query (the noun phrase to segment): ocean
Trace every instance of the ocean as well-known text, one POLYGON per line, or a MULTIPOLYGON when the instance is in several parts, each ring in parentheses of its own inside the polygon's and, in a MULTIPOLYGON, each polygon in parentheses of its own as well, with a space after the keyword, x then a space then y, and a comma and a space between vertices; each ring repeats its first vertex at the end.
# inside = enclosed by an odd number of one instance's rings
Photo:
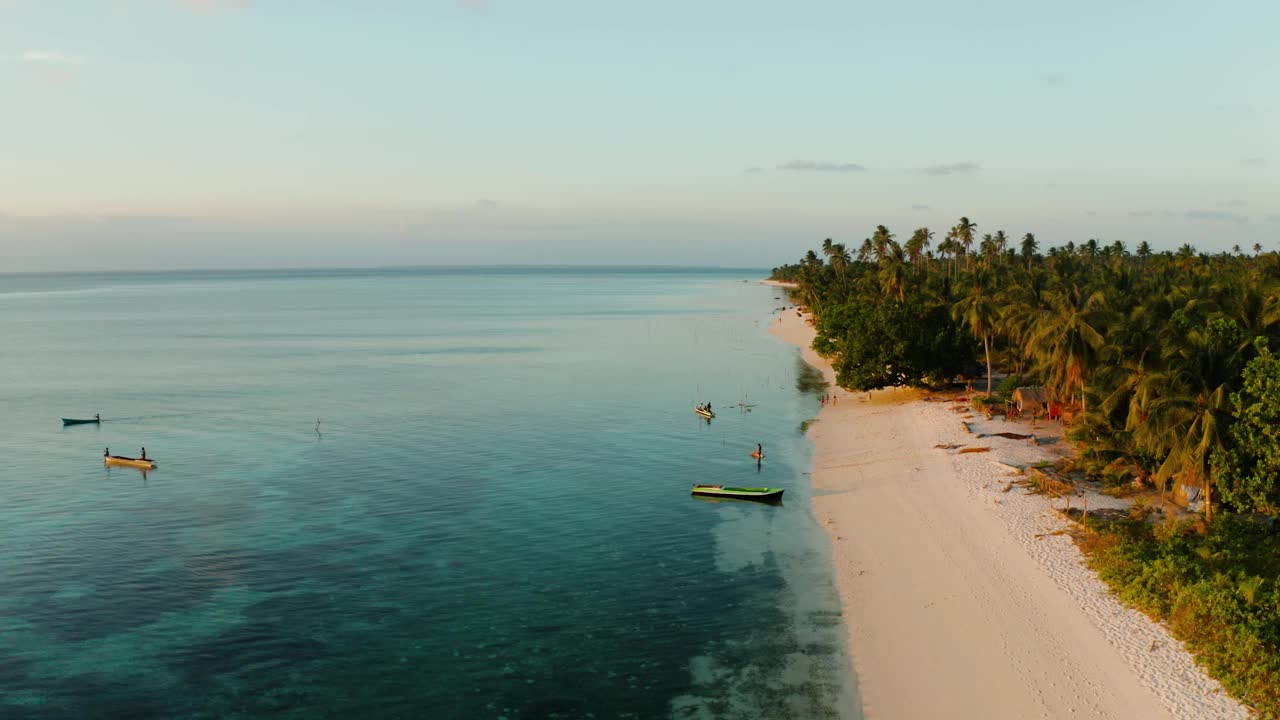
POLYGON ((794 349, 769 336, 767 325, 781 293, 756 282, 763 272, 698 269, 466 268, 450 269, 0 275, 0 489, 0 718, 857 718, 859 714, 827 539, 809 508, 811 447, 799 427, 818 410, 817 392, 794 349), (784 487, 782 506, 698 500, 688 490, 696 482, 784 487), (159 466, 151 472, 102 465, 102 453, 135 455, 143 445, 159 466), (96 414, 102 424, 63 427, 60 418, 96 414), (708 400, 718 414, 709 424, 691 411, 708 400), (748 456, 758 442, 767 455, 759 466, 748 456))

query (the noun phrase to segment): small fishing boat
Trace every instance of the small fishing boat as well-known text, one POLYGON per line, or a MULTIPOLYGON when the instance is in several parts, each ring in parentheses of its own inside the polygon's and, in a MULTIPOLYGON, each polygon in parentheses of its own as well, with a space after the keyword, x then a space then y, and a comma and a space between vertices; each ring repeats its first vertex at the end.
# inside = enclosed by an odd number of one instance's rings
POLYGON ((755 459, 763 459, 764 455, 758 452, 753 452, 749 455, 755 459))
POLYGON ((143 469, 154 469, 156 465, 154 460, 149 458, 136 458, 124 456, 116 456, 107 454, 103 456, 104 465, 109 466, 125 466, 143 469))
POLYGON ((699 415, 707 419, 715 418, 714 412, 710 410, 700 407, 695 407, 694 412, 699 415))
POLYGON ((95 415, 95 417, 87 419, 65 418, 61 419, 64 426, 87 424, 99 424, 101 420, 100 416, 95 415))
POLYGON ((784 490, 779 488, 755 487, 729 487, 718 485, 707 485, 697 484, 692 487, 692 494, 700 496, 756 500, 770 502, 781 500, 784 490))

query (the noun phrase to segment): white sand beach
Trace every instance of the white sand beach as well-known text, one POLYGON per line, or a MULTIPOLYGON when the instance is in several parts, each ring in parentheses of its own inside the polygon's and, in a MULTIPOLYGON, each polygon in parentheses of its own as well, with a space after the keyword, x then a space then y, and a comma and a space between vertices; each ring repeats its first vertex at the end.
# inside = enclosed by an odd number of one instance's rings
MULTIPOLYGON (((968 434, 948 402, 926 402, 910 391, 851 393, 835 388, 832 367, 809 348, 815 333, 806 320, 789 309, 771 321, 772 334, 801 348, 806 361, 823 371, 837 399, 824 407, 809 432, 816 447, 813 474, 815 514, 830 532, 839 587, 850 632, 849 643, 866 717, 875 720, 926 718, 1103 718, 1115 720, 1245 718, 1250 714, 1201 672, 1187 652, 1158 624, 1119 603, 1088 568, 1068 536, 1050 534, 1068 525, 1051 507, 1065 504, 1009 486, 1012 470, 997 463, 1026 464, 1067 452, 1058 426, 1041 421, 1035 432, 1045 443, 968 434), (939 444, 991 447, 991 452, 968 454, 934 448, 939 444)), ((975 433, 1031 432, 1029 424, 977 417, 969 421, 975 433)), ((1105 496, 1092 496, 1089 508, 1119 504, 1105 496)))

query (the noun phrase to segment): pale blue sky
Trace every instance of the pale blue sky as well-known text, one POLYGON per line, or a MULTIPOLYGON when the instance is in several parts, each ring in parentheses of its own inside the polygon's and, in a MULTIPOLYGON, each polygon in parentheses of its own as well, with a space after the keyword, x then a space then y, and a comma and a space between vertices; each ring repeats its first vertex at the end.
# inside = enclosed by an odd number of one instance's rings
POLYGON ((791 260, 826 236, 857 245, 880 222, 904 236, 923 224, 942 230, 967 214, 985 231, 1034 232, 1047 244, 1098 239, 1219 250, 1235 245, 1280 248, 1280 4, 1269 0, 1222 2, 907 2, 698 0, 443 0, 346 2, 303 0, 0 0, 0 270, 558 262, 771 265, 791 260))

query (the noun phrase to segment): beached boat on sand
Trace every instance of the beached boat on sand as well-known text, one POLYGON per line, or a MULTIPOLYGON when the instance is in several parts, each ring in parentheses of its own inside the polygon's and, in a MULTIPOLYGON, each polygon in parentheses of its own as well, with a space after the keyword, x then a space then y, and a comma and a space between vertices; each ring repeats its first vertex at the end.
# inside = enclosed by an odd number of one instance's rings
POLYGON ((103 459, 104 465, 109 466, 125 466, 143 469, 154 469, 156 465, 154 460, 149 458, 137 458, 104 454, 103 459))
POLYGON ((718 485, 707 485, 697 484, 692 487, 692 494, 707 497, 714 497, 743 499, 772 502, 781 500, 784 490, 780 488, 754 487, 730 487, 718 485))

